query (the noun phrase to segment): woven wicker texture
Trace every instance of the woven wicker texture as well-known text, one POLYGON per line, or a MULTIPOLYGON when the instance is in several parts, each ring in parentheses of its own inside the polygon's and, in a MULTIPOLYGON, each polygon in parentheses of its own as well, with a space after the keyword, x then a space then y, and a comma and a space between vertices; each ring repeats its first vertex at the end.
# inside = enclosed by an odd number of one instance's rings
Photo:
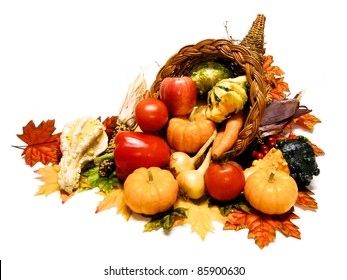
POLYGON ((241 67, 247 78, 250 87, 249 94, 249 100, 244 110, 248 110, 247 115, 243 128, 238 135, 238 139, 230 151, 230 158, 240 155, 254 139, 257 135, 258 129, 266 107, 266 94, 267 86, 264 80, 262 62, 262 58, 264 39, 264 27, 265 17, 259 14, 248 34, 240 44, 235 44, 233 41, 225 39, 209 39, 203 40, 193 45, 188 45, 182 48, 175 54, 169 58, 165 65, 161 68, 157 74, 156 79, 151 86, 150 91, 153 96, 157 96, 161 82, 164 78, 178 76, 187 75, 193 66, 205 61, 212 59, 227 62, 229 61, 241 67))
POLYGON ((264 42, 264 35, 265 21, 266 19, 264 15, 260 14, 258 14, 256 19, 253 23, 248 33, 241 42, 240 45, 244 46, 249 49, 252 53, 261 63, 263 62, 264 42))

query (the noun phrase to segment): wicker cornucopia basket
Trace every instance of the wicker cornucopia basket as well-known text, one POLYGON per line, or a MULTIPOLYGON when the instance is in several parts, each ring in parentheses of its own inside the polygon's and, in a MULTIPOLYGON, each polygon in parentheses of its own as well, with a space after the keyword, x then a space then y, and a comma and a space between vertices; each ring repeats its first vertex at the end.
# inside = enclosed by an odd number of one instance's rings
POLYGON ((262 63, 264 40, 264 31, 265 15, 258 15, 247 35, 238 45, 234 40, 222 39, 209 39, 203 40, 193 45, 188 45, 180 49, 177 53, 170 57, 166 63, 157 74, 156 78, 151 87, 150 91, 153 96, 158 95, 161 82, 164 78, 187 75, 194 65, 210 60, 216 60, 225 63, 228 67, 232 66, 240 69, 246 75, 250 87, 249 92, 249 100, 245 110, 247 110, 247 117, 243 127, 238 136, 238 139, 232 148, 229 154, 230 158, 240 155, 255 138, 265 110, 266 104, 266 96, 267 86, 264 80, 264 73, 262 63))

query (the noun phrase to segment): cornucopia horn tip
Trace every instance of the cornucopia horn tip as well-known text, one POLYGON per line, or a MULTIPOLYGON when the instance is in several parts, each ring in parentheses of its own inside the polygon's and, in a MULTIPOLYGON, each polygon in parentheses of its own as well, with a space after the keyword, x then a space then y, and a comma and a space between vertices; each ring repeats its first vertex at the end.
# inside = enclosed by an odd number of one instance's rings
POLYGON ((262 64, 263 60, 264 46, 264 33, 266 17, 262 14, 258 14, 250 29, 248 33, 239 44, 249 49, 258 61, 262 64))

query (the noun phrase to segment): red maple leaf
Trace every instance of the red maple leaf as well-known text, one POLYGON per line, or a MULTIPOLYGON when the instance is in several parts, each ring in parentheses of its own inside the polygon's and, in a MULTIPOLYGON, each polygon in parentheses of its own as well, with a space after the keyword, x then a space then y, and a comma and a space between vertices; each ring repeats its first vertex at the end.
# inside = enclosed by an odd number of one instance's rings
POLYGON ((114 131, 116 127, 117 123, 117 121, 118 117, 116 116, 110 116, 112 117, 108 117, 102 122, 104 126, 109 139, 111 139, 114 131))
POLYGON ((27 146, 13 146, 15 147, 23 149, 22 156, 24 156, 25 162, 31 167, 40 162, 47 166, 50 163, 54 164, 58 164, 60 160, 61 155, 60 146, 60 137, 61 133, 53 134, 56 129, 54 125, 55 121, 54 120, 42 121, 37 128, 32 120, 27 123, 27 125, 23 127, 23 134, 17 134, 17 137, 27 144, 27 146))

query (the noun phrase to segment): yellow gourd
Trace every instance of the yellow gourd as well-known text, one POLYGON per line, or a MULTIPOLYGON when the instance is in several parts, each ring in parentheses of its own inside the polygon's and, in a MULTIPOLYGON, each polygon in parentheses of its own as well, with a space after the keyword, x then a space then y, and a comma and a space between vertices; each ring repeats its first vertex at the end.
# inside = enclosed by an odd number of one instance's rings
POLYGON ((296 202, 298 194, 298 190, 297 185, 294 179, 284 171, 276 171, 270 168, 258 169, 248 177, 244 189, 244 193, 245 197, 252 207, 266 214, 283 214, 290 210, 291 208, 296 202))
POLYGON ((124 202, 133 212, 141 214, 152 215, 168 210, 176 201, 179 189, 178 184, 171 172, 157 167, 152 167, 148 168, 138 168, 128 176, 124 183, 124 202))
POLYGON ((288 164, 284 158, 282 153, 281 150, 275 148, 271 148, 269 152, 267 153, 263 159, 254 160, 251 167, 249 167, 244 170, 244 174, 246 179, 254 172, 260 169, 265 169, 269 168, 274 169, 278 171, 283 171, 289 175, 290 174, 290 170, 289 169, 288 164))

